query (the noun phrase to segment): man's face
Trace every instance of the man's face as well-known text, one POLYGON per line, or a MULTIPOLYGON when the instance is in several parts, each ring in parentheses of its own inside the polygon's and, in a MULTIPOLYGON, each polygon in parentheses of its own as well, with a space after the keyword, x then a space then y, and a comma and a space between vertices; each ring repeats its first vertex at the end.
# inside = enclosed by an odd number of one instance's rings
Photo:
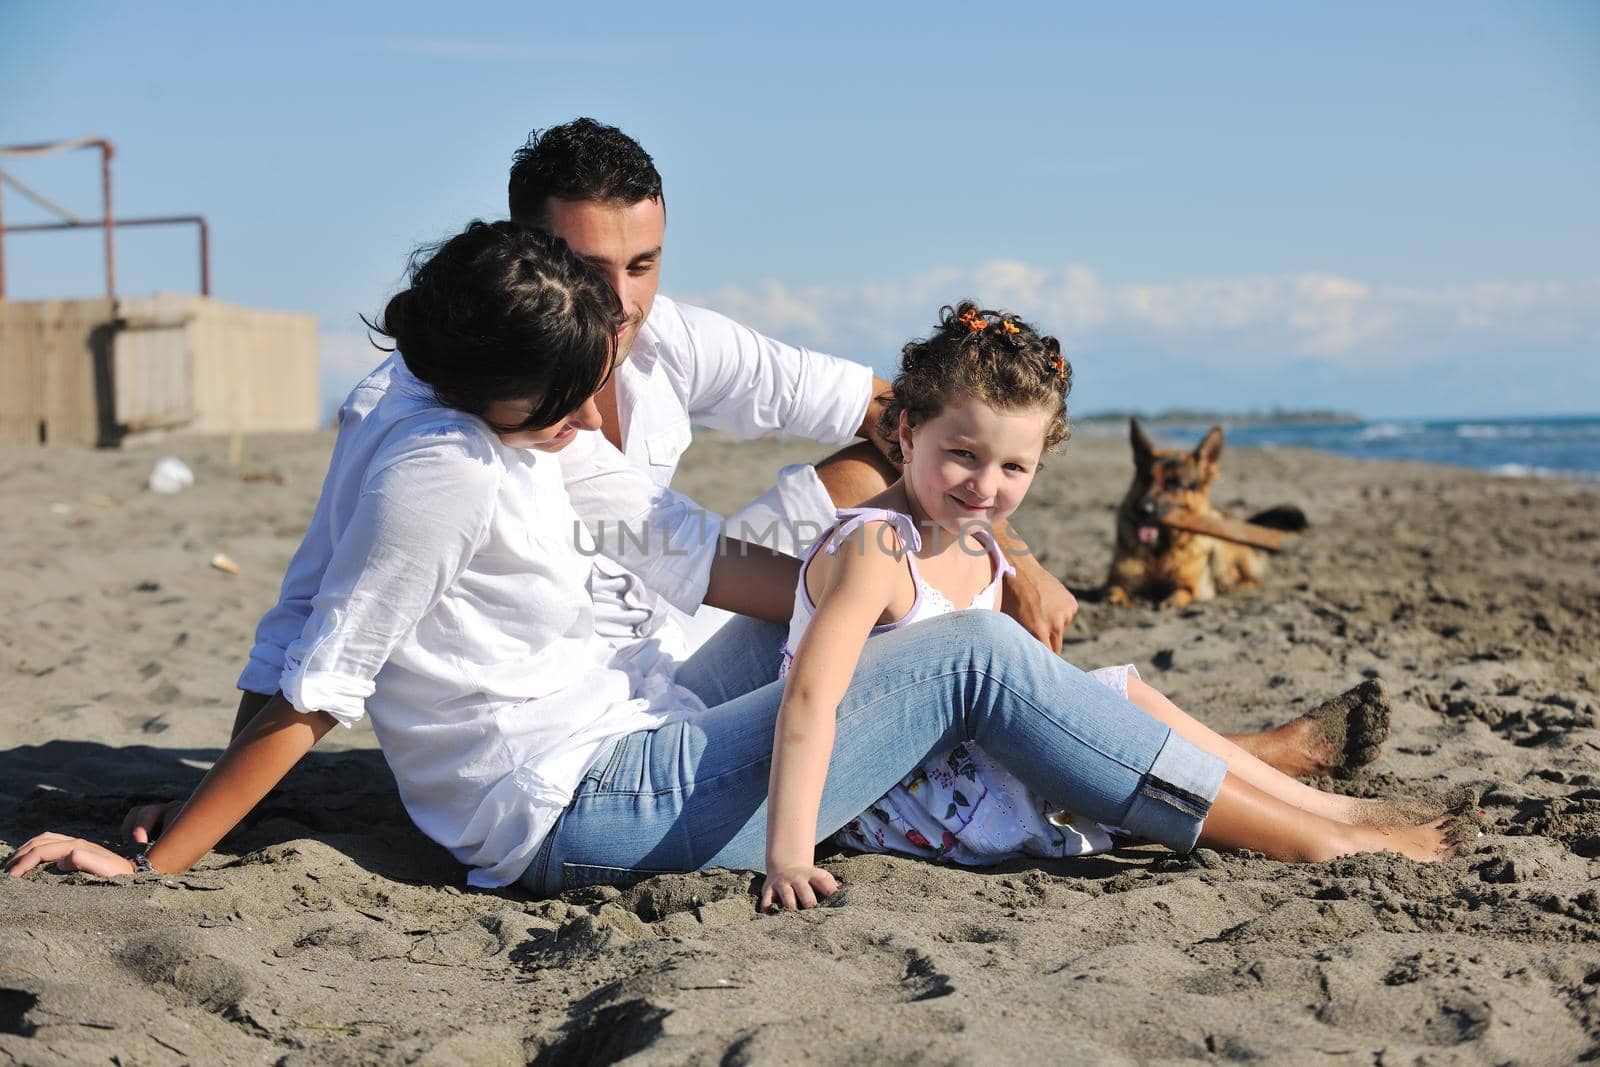
POLYGON ((661 200, 644 200, 636 203, 552 200, 548 200, 545 217, 546 229, 565 240, 573 251, 602 272, 621 300, 625 319, 618 331, 616 352, 618 364, 627 355, 645 318, 649 315, 657 292, 665 224, 664 206, 661 200))

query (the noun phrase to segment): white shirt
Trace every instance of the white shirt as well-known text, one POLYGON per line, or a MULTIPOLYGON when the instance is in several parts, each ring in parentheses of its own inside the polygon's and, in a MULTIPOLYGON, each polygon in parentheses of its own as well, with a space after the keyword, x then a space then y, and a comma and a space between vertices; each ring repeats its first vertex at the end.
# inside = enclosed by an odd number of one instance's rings
POLYGON ((573 541, 578 517, 568 504, 556 455, 507 447, 478 419, 438 406, 403 365, 391 362, 389 386, 362 417, 343 426, 307 543, 319 538, 324 565, 301 632, 283 651, 283 670, 274 685, 301 711, 325 711, 347 726, 369 714, 407 810, 420 829, 472 868, 471 885, 505 886, 522 872, 592 761, 609 741, 700 709, 696 698, 671 683, 672 660, 650 654, 648 644, 621 655, 595 635, 587 581, 591 564, 573 541))
MULTIPOLYGON (((573 537, 583 555, 594 558, 597 549, 613 552, 628 568, 631 582, 648 582, 650 589, 683 611, 693 611, 703 598, 721 529, 721 518, 652 480, 625 458, 598 431, 581 431, 559 456, 567 496, 591 536, 573 537), (614 531, 618 522, 648 535, 642 538, 596 537, 603 522, 614 531)), ((236 684, 241 689, 266 695, 278 690, 286 646, 301 637, 329 560, 337 532, 330 488, 339 472, 364 461, 366 456, 346 454, 358 448, 356 430, 396 387, 417 399, 426 396, 426 387, 405 369, 402 358, 393 355, 357 384, 338 411, 339 430, 324 487, 303 540, 288 565, 277 602, 260 620, 248 661, 236 684)))
MULTIPOLYGON (((748 439, 778 432, 830 444, 847 442, 857 434, 872 398, 872 371, 860 364, 770 339, 718 313, 658 296, 625 361, 617 371, 617 405, 624 454, 658 486, 667 488, 691 439, 691 425, 698 424, 748 439)), ((686 612, 692 612, 651 574, 604 557, 597 558, 593 591, 597 630, 620 647, 650 637, 680 656, 687 651, 678 626, 662 599, 686 612)), ((574 489, 572 479, 582 477, 594 457, 569 451, 561 456, 575 504, 587 520, 604 515, 604 504, 574 489)))

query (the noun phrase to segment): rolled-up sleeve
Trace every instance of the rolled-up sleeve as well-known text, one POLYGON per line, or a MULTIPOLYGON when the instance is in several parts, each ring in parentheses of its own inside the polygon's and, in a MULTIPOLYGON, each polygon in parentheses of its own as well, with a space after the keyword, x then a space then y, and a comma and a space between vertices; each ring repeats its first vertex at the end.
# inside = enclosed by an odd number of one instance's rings
POLYGON ((310 610, 310 601, 292 596, 289 590, 285 589, 278 602, 262 619, 258 625, 249 658, 236 683, 238 689, 268 696, 277 689, 283 668, 284 651, 301 631, 310 610))
POLYGON ((713 311, 678 303, 672 306, 680 322, 665 324, 668 329, 682 328, 691 354, 687 361, 689 414, 695 422, 746 439, 776 432, 829 444, 846 442, 857 435, 872 397, 872 372, 866 366, 841 358, 776 341, 713 311))
POLYGON ((587 541, 575 529, 583 555, 603 554, 623 566, 643 581, 650 590, 685 612, 693 612, 703 600, 723 528, 723 517, 703 508, 690 498, 660 486, 633 465, 597 431, 580 431, 573 443, 560 454, 563 478, 572 507, 585 527, 587 541))
POLYGON ((456 581, 486 539, 502 473, 488 442, 461 431, 403 439, 375 461, 365 477, 353 512, 338 537, 300 634, 286 649, 278 687, 297 710, 325 712, 347 726, 363 718, 377 676, 391 654, 456 581))

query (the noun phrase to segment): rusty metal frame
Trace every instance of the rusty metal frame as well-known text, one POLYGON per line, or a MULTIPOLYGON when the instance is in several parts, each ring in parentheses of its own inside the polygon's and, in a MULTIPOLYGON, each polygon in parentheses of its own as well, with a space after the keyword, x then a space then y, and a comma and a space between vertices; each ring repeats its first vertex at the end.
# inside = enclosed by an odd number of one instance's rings
MULTIPOLYGON (((105 220, 81 220, 52 223, 36 223, 11 226, 0 225, 0 241, 6 233, 29 233, 84 229, 192 224, 198 228, 199 277, 200 295, 210 297, 211 290, 209 228, 205 218, 199 215, 137 217, 117 219, 108 227, 105 220)), ((0 269, 0 299, 5 298, 3 270, 0 269)), ((107 295, 115 295, 109 289, 107 295)))
MULTIPOLYGON (((106 297, 115 299, 116 294, 115 245, 114 236, 117 223, 113 214, 112 201, 111 160, 115 150, 110 142, 104 138, 86 137, 63 141, 20 145, 0 146, 0 157, 44 155, 86 148, 97 148, 100 153, 102 204, 102 219, 96 224, 104 230, 104 250, 106 297)), ((5 299, 5 284, 3 236, 7 229, 3 224, 3 213, 0 213, 0 299, 5 299)), ((3 201, 3 181, 0 181, 0 201, 3 201)), ((15 227, 12 232, 22 232, 22 227, 15 227)))

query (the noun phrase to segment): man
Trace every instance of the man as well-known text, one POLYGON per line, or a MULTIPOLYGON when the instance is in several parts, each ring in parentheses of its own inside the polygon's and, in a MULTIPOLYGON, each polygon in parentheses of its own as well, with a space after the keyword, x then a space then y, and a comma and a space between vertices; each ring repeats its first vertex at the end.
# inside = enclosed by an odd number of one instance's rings
MULTIPOLYGON (((863 438, 812 466, 784 468, 774 489, 728 521, 727 534, 799 555, 795 528, 808 527, 814 536, 832 522, 835 506, 852 506, 884 489, 899 473, 883 454, 876 428, 888 384, 860 365, 772 340, 714 312, 674 301, 658 294, 667 214, 661 178, 646 150, 617 128, 581 118, 532 135, 514 157, 507 190, 512 218, 548 228, 605 275, 621 298, 627 318, 619 333, 616 369, 596 397, 606 439, 663 488, 669 485, 696 422, 747 439, 778 431, 827 443, 863 438), (779 543, 759 537, 775 524, 779 543)), ((620 644, 653 639, 672 647, 687 628, 682 650, 698 644, 703 650, 680 676, 697 692, 727 699, 775 679, 784 629, 751 619, 738 619, 708 637, 706 627, 676 615, 636 576, 602 556, 596 558, 594 592, 597 629, 620 644)), ((1017 574, 1005 583, 1003 609, 1055 652, 1078 609, 1074 597, 1018 540, 999 530, 1017 574)), ((1311 776, 1343 766, 1341 714, 1304 717, 1260 734, 1236 735, 1230 739, 1287 774, 1311 776)), ((581 513, 605 513, 605 503, 586 490, 588 460, 576 453, 562 457, 569 491, 581 513)))
MULTIPOLYGON (((798 556, 797 530, 818 534, 832 522, 835 506, 851 506, 884 489, 899 474, 882 453, 876 429, 888 384, 858 364, 772 340, 709 310, 678 303, 658 294, 666 219, 661 177, 641 145, 617 129, 582 117, 531 136, 515 157, 508 188, 512 219, 544 226, 604 273, 622 299, 627 319, 619 334, 617 369, 597 396, 606 438, 664 488, 670 482, 696 423, 749 439, 778 431, 828 444, 863 438, 816 465, 785 468, 775 489, 729 522, 729 535, 751 540, 769 530, 778 537, 771 546, 798 556)), ((1073 596, 1018 542, 1009 554, 1018 574, 1006 583, 1005 610, 1055 651, 1077 608, 1073 596)), ((596 561, 596 620, 607 637, 630 641, 660 634, 671 615, 648 590, 601 556, 596 561)), ((708 627, 677 619, 693 632, 685 648, 702 642, 708 627)), ((576 470, 583 462, 575 457, 563 465, 576 470)))

